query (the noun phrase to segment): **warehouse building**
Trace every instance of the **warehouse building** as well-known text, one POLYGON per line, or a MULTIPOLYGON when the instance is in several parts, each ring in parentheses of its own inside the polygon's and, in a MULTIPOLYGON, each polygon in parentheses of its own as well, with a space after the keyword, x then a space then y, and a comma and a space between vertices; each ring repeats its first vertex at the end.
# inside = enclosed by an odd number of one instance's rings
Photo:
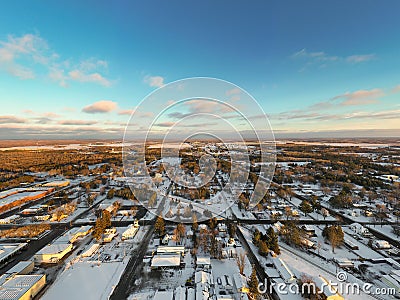
POLYGON ((70 181, 66 180, 64 181, 55 181, 46 183, 41 186, 46 187, 58 187, 56 188, 67 187, 70 183, 70 181))
POLYGON ((19 300, 29 300, 34 298, 42 289, 46 283, 46 274, 40 274, 38 275, 15 275, 4 282, 2 284, 0 287, 0 299, 19 300))
POLYGON ((17 263, 17 264, 7 271, 4 273, 9 277, 10 277, 14 275, 26 275, 30 273, 34 270, 34 262, 30 260, 28 261, 21 261, 17 263))
POLYGON ((73 250, 73 245, 68 243, 69 244, 63 244, 59 243, 61 244, 54 244, 48 245, 43 248, 34 255, 34 259, 35 263, 39 264, 44 263, 57 263, 68 253, 73 250))

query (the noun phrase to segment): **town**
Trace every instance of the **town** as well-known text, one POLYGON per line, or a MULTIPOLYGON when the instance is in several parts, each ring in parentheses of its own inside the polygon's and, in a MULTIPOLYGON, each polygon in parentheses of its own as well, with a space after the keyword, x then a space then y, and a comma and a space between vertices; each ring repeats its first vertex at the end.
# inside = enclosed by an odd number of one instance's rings
POLYGON ((145 164, 134 159, 140 148, 134 143, 127 145, 112 141, 84 141, 2 146, 0 150, 0 288, 0 299, 131 299, 181 300, 274 299, 400 299, 400 143, 396 140, 366 140, 277 140, 273 162, 260 162, 261 147, 255 142, 224 144, 213 141, 188 141, 184 143, 150 143, 146 145, 145 164), (248 162, 234 160, 238 152, 248 155, 248 162), (171 169, 177 166, 182 172, 180 179, 171 169), (204 164, 202 159, 205 155, 216 163, 204 164), (251 201, 257 195, 260 201, 251 201), (262 194, 256 187, 261 184, 262 194))

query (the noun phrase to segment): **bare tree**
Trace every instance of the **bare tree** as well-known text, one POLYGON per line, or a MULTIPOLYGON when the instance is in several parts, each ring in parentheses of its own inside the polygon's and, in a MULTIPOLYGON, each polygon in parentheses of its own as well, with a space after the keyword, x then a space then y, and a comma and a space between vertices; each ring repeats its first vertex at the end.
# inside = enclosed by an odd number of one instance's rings
POLYGON ((236 258, 236 262, 239 269, 240 274, 243 275, 244 275, 244 270, 246 263, 246 252, 242 251, 241 252, 237 254, 236 258))

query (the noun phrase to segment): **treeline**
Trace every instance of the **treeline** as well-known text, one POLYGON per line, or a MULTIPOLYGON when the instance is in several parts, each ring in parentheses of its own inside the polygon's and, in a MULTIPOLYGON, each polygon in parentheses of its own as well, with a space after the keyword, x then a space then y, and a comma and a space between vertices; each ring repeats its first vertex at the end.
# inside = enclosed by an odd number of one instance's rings
POLYGON ((0 171, 15 172, 41 172, 53 170, 55 173, 64 175, 64 173, 72 175, 81 174, 84 170, 88 170, 88 165, 100 164, 103 163, 114 164, 118 166, 122 166, 122 159, 120 154, 106 151, 102 152, 96 152, 86 153, 82 151, 74 150, 54 150, 32 151, 10 150, 12 151, 0 151, 0 160, 2 163, 0 167, 0 171))
POLYGON ((49 224, 35 224, 33 225, 29 225, 21 227, 4 230, 0 230, 0 238, 31 238, 36 237, 40 235, 51 228, 49 224))
POLYGON ((20 186, 21 183, 32 183, 36 180, 34 176, 18 174, 14 174, 13 176, 1 176, 0 179, 0 191, 3 190, 14 188, 20 186))

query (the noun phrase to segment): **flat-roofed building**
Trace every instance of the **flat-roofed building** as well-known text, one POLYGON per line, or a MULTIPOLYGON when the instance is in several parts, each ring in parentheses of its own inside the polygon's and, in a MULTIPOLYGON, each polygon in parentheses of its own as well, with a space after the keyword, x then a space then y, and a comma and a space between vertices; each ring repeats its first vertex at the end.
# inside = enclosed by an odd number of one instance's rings
POLYGON ((87 235, 91 232, 92 226, 88 225, 84 226, 78 227, 75 227, 71 229, 53 242, 53 244, 73 243, 78 239, 87 235))
POLYGON ((13 275, 26 275, 32 272, 34 268, 34 262, 30 260, 28 261, 21 261, 17 263, 17 264, 7 271, 4 273, 10 276, 13 275))
POLYGON ((70 181, 66 180, 64 181, 54 181, 46 183, 41 186, 46 187, 59 187, 57 188, 63 187, 67 187, 70 183, 70 181))
POLYGON ((0 263, 1 263, 7 260, 11 257, 16 254, 28 245, 27 243, 21 243, 17 244, 11 243, 10 244, 6 243, 7 244, 0 244, 0 263))
POLYGON ((170 254, 166 255, 155 255, 152 260, 151 264, 151 268, 153 269, 164 268, 173 268, 180 267, 181 261, 181 256, 178 254, 170 254))
POLYGON ((73 250, 73 245, 69 243, 67 244, 63 244, 59 243, 61 244, 54 244, 48 245, 43 248, 37 252, 34 256, 34 261, 39 264, 42 263, 57 263, 68 253, 73 250))
POLYGON ((34 298, 41 290, 45 286, 46 282, 46 274, 40 274, 38 275, 16 275, 4 282, 0 287, 0 299, 9 300, 29 300, 34 298))

